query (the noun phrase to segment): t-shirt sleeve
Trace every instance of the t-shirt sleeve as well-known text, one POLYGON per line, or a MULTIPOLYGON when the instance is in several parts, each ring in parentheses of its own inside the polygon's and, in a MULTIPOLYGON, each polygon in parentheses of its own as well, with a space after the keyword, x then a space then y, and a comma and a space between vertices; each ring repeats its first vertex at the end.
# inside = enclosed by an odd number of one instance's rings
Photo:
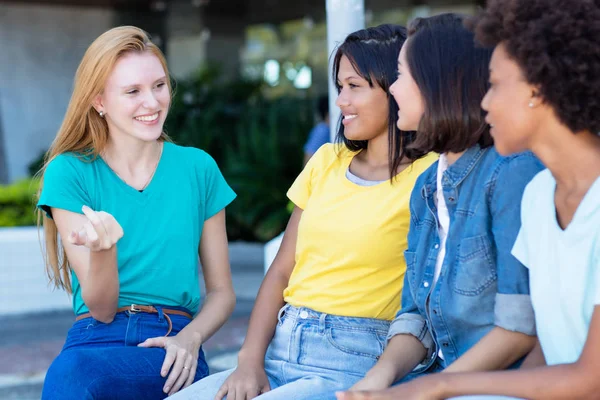
POLYGON ((206 153, 205 154, 204 172, 205 182, 205 203, 204 220, 206 221, 219 212, 232 202, 236 198, 236 194, 226 181, 216 163, 212 157, 206 153))
POLYGON ((85 185, 85 181, 82 170, 83 161, 78 160, 75 156, 67 155, 59 155, 49 163, 43 175, 43 186, 37 207, 44 211, 49 218, 52 218, 51 212, 50 208, 58 208, 81 214, 83 205, 91 206, 90 197, 85 185))
POLYGON ((531 183, 530 183, 524 192, 521 202, 521 225, 511 252, 514 257, 522 264, 526 267, 530 269, 529 250, 529 246, 527 233, 530 228, 528 226, 530 222, 528 216, 532 211, 530 207, 532 205, 531 200, 531 196, 529 195, 531 183))
POLYGON ((324 145, 313 155, 287 192, 287 197, 298 207, 304 210, 311 195, 312 191, 318 172, 322 170, 326 153, 333 151, 332 145, 324 145))

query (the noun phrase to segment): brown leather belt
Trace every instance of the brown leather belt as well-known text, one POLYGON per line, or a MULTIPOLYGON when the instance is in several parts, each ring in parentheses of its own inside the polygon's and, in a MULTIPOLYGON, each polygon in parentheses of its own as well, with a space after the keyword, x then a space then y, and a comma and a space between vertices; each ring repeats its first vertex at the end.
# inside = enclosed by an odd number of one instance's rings
MULTIPOLYGON (((140 312, 149 313, 158 313, 158 310, 154 306, 150 306, 131 304, 130 306, 126 306, 118 308, 116 313, 128 311, 131 313, 136 313, 140 312)), ((168 314, 184 316, 193 319, 192 315, 188 312, 174 309, 162 308, 162 311, 169 325, 168 331, 165 336, 169 335, 172 329, 172 323, 168 314)), ((91 313, 87 312, 76 316, 76 321, 78 321, 85 318, 92 317, 91 313)))

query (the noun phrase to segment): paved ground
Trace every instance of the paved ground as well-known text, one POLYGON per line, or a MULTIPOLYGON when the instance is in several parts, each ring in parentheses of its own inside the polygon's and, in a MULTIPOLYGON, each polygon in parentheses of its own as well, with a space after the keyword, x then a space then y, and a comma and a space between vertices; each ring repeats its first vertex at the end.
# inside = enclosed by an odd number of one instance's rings
MULTIPOLYGON (((61 310, 53 312, 0 317, 0 391, 0 400, 28 400, 39 399, 45 372, 62 347, 66 334, 74 319, 71 310, 61 310)), ((231 318, 219 332, 203 345, 211 371, 216 372, 235 366, 237 352, 243 341, 249 317, 263 274, 262 246, 253 245, 233 246, 231 259, 234 284, 238 298, 236 308, 231 318)))

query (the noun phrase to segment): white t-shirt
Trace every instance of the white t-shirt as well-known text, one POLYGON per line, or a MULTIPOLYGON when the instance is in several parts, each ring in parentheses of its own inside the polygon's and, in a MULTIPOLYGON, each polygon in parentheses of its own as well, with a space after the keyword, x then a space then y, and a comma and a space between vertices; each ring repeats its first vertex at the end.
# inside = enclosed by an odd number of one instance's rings
MULTIPOLYGON (((433 286, 435 286, 441 272, 442 267, 446 252, 446 240, 449 229, 450 219, 448 210, 443 193, 442 181, 443 173, 448 169, 448 162, 445 154, 441 154, 439 158, 437 172, 437 189, 436 193, 437 205, 438 227, 438 232, 440 240, 439 249, 434 272, 433 286)), ((441 347, 438 352, 438 356, 443 359, 444 359, 441 347)))
POLYGON ((436 194, 437 202, 438 232, 440 239, 440 244, 439 251, 436 262, 433 281, 435 285, 439 277, 446 252, 446 241, 450 223, 450 219, 448 210, 443 193, 442 180, 443 173, 447 170, 448 166, 447 158, 445 154, 441 154, 438 161, 437 178, 437 189, 436 194))
POLYGON ((600 178, 597 179, 583 199, 568 227, 564 230, 558 225, 554 200, 556 183, 549 170, 543 170, 526 187, 522 201, 522 225, 511 253, 529 269, 531 298, 534 310, 538 337, 548 365, 571 363, 579 359, 585 343, 594 307, 600 303, 600 178))

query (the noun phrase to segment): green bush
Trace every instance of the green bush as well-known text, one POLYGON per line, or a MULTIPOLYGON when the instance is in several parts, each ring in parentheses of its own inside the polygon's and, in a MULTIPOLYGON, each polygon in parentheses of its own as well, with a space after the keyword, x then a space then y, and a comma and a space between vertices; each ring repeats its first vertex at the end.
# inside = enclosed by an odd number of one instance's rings
POLYGON ((167 132, 178 144, 202 148, 215 159, 227 181, 239 196, 227 209, 227 229, 230 240, 266 241, 274 237, 284 229, 290 214, 287 207, 286 191, 302 169, 303 145, 313 124, 313 105, 312 100, 292 97, 269 99, 263 95, 261 83, 241 81, 222 82, 217 69, 205 68, 188 80, 178 81, 171 110, 166 125, 167 132))
POLYGON ((36 179, 25 179, 9 185, 0 185, 0 227, 28 226, 36 224, 35 208, 34 199, 39 186, 39 181, 36 179))

